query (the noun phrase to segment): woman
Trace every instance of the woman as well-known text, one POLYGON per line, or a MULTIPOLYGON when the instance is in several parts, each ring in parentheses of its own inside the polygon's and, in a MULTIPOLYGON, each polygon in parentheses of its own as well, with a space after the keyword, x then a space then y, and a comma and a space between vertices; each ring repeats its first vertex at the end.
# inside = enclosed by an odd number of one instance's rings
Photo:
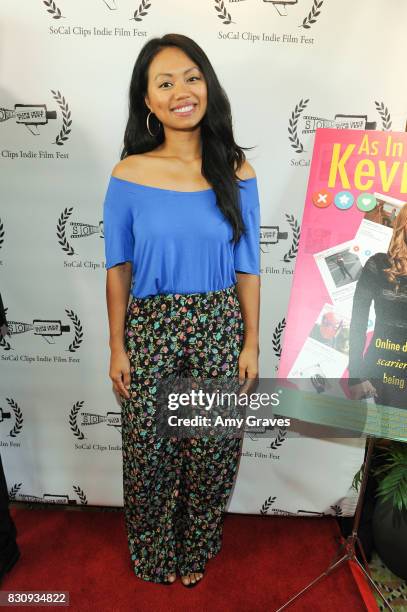
POLYGON ((346 275, 347 276, 352 280, 354 279, 348 270, 345 264, 344 258, 342 254, 338 254, 336 258, 336 262, 340 270, 341 270, 343 279, 346 279, 346 275))
POLYGON ((378 253, 369 258, 363 269, 355 290, 350 331, 349 374, 351 395, 355 399, 366 397, 375 397, 376 402, 383 405, 407 408, 405 389, 407 378, 407 202, 401 209, 394 222, 393 233, 387 253, 378 253), (374 333, 364 357, 363 356, 366 340, 369 312, 373 300, 376 318, 374 333))
POLYGON ((240 384, 258 376, 259 265, 260 229, 257 183, 254 171, 234 140, 229 102, 206 55, 194 41, 182 35, 171 34, 148 41, 136 60, 130 85, 129 114, 121 160, 113 170, 104 205, 104 224, 107 274, 107 298, 111 351, 110 376, 122 402, 124 504, 129 546, 135 574, 146 581, 173 583, 178 572, 185 587, 198 584, 208 562, 221 548, 223 513, 234 482, 241 448, 240 438, 205 437, 176 439, 158 436, 153 419, 156 414, 156 381, 186 372, 192 377, 239 379, 240 384))

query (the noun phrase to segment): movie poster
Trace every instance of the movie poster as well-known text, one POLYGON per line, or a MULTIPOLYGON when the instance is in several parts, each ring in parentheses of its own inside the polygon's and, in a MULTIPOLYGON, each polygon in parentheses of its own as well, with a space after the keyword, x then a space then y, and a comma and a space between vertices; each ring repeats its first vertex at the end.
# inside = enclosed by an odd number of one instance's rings
POLYGON ((332 393, 353 399, 369 398, 377 404, 404 409, 407 405, 407 133, 380 131, 317 129, 301 230, 301 236, 292 287, 278 375, 280 379, 304 380, 319 393, 336 386, 332 393))

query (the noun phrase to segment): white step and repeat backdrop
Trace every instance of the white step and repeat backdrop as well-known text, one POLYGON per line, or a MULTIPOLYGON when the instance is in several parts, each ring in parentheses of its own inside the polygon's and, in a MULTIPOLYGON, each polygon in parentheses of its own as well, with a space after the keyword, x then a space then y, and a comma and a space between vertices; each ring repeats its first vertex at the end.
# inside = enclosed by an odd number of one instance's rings
MULTIPOLYGON (((171 0, 1 0, 0 146, 1 154, 0 249, 0 288, 12 333, 0 343, 0 446, 11 499, 73 504, 122 505, 120 408, 108 377, 109 357, 106 303, 102 206, 110 171, 119 158, 126 119, 128 83, 137 53, 148 38, 174 31, 192 36, 207 52, 231 100, 238 143, 255 147, 248 155, 258 174, 262 215, 262 274, 261 377, 275 377, 280 353, 315 129, 319 126, 404 130, 407 88, 400 61, 405 55, 405 27, 407 11, 406 1, 354 0, 171 0)), ((299 515, 352 514, 356 503, 351 480, 364 459, 361 440, 289 438, 286 430, 279 429, 246 437, 239 475, 229 506, 231 512, 299 515)))

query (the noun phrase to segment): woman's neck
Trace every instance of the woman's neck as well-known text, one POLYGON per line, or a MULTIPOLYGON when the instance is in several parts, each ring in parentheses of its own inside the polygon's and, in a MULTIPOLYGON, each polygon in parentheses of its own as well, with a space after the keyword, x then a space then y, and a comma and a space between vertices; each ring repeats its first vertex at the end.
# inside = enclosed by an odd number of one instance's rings
POLYGON ((202 150, 200 127, 190 132, 165 128, 165 139, 162 145, 155 150, 165 157, 173 157, 185 162, 190 162, 195 161, 201 158, 202 150))

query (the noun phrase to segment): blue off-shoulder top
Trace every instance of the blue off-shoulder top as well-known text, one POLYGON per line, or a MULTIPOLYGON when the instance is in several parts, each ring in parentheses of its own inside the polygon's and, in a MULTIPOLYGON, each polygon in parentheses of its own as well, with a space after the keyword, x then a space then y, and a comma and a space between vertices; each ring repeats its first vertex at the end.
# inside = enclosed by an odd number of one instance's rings
POLYGON ((132 262, 132 295, 141 298, 159 294, 173 294, 202 293, 227 288, 236 283, 236 272, 243 272, 260 275, 260 209, 256 176, 239 182, 240 204, 246 231, 236 245, 230 241, 233 234, 231 226, 217 206, 214 189, 189 192, 182 192, 143 185, 111 176, 104 201, 103 211, 106 269, 127 261, 132 262))

